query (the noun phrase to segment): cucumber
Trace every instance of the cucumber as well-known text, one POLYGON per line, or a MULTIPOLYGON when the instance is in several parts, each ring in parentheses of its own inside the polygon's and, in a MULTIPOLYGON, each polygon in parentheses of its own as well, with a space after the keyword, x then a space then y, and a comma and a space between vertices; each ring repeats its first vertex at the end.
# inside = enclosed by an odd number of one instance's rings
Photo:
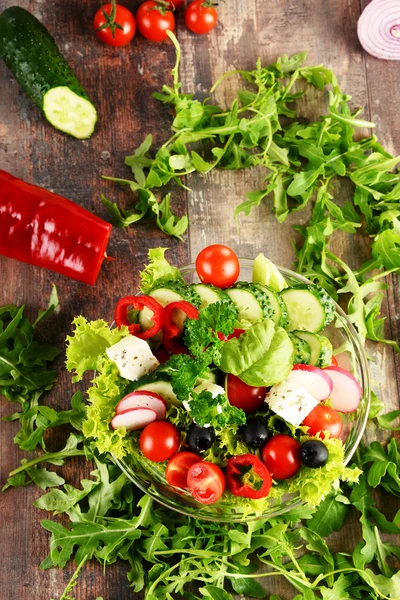
POLYGON ((292 333, 297 337, 306 342, 309 346, 311 354, 308 364, 322 368, 330 365, 332 358, 332 344, 326 336, 307 331, 301 331, 297 330, 292 333))
POLYGON ((310 331, 316 333, 321 330, 333 320, 334 316, 335 306, 334 302, 327 292, 318 286, 310 284, 311 285, 299 285, 285 289, 281 293, 283 299, 287 307, 288 311, 289 322, 287 327, 288 331, 301 330, 310 331))
POLYGON ((237 282, 235 286, 226 290, 227 293, 231 299, 238 311, 238 325, 244 328, 247 324, 251 325, 267 318, 274 319, 275 312, 269 297, 258 285, 245 282, 237 282))
POLYGON ((292 333, 288 333, 289 336, 292 342, 294 349, 294 355, 293 364, 310 364, 311 354, 311 350, 309 344, 303 339, 297 336, 292 333))
POLYGON ((49 122, 56 128, 77 138, 82 139, 90 137, 94 130, 97 119, 97 112, 79 81, 65 59, 61 54, 54 40, 42 23, 28 11, 20 7, 15 6, 7 9, 0 14, 0 55, 34 104, 40 108, 49 122))
POLYGON ((139 390, 146 390, 158 394, 164 399, 168 406, 172 405, 180 407, 181 403, 177 398, 167 377, 162 378, 162 374, 155 373, 141 378, 137 381, 130 383, 125 390, 126 394, 139 390))
POLYGON ((202 378, 197 379, 196 384, 195 382, 195 387, 204 383, 211 383, 216 384, 217 382, 217 375, 215 371, 211 369, 207 371, 202 378))
MULTIPOLYGON (((184 301, 188 301, 198 309, 202 303, 199 295, 192 287, 188 286, 181 282, 177 281, 172 281, 167 283, 165 282, 155 286, 148 294, 150 296, 154 298, 163 306, 165 306, 173 302, 184 301)), ((145 307, 140 313, 139 320, 142 331, 149 329, 152 325, 151 316, 152 318, 152 311, 145 307)), ((182 310, 181 313, 176 315, 175 321, 178 326, 182 329, 187 316, 182 310)))
POLYGON ((285 303, 282 298, 281 294, 276 292, 269 287, 265 285, 257 284, 253 284, 258 286, 268 297, 274 310, 274 315, 273 319, 276 325, 286 328, 288 324, 288 311, 285 303))
POLYGON ((220 301, 224 300, 231 301, 228 294, 225 291, 210 284, 201 284, 192 284, 191 288, 195 290, 199 296, 201 300, 200 308, 203 308, 220 301))

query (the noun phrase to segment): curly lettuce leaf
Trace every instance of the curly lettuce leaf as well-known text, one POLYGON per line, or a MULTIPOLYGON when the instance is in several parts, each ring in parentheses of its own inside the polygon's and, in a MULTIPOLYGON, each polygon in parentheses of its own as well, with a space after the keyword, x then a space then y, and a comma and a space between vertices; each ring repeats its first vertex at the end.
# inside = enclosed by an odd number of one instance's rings
POLYGON ((168 280, 169 282, 174 281, 184 282, 179 270, 178 268, 171 266, 164 256, 167 248, 154 248, 149 250, 148 255, 150 261, 149 263, 140 274, 140 289, 143 294, 147 294, 154 286, 157 283, 168 280))
POLYGON ((77 316, 72 323, 75 327, 73 335, 66 338, 67 346, 66 354, 67 358, 66 366, 69 372, 73 371, 76 373, 71 381, 76 382, 81 381, 83 374, 87 371, 96 371, 102 363, 106 349, 119 341, 129 333, 126 327, 111 329, 108 323, 104 320, 88 321, 82 316, 77 316))
POLYGON ((267 319, 259 323, 256 323, 238 338, 234 338, 226 342, 221 349, 221 356, 220 367, 222 371, 238 376, 242 381, 251 386, 271 386, 284 380, 290 372, 293 366, 293 345, 286 331, 280 327, 276 327, 271 319, 267 319))

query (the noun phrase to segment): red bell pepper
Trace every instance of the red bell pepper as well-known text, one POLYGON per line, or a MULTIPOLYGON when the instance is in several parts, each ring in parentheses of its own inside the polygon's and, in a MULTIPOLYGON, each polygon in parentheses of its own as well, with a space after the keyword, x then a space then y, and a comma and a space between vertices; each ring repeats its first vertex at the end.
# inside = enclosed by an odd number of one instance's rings
POLYGON ((131 334, 145 340, 150 338, 157 334, 162 328, 164 320, 163 317, 164 309, 162 305, 158 303, 155 299, 149 296, 127 296, 119 300, 115 308, 114 317, 115 322, 118 327, 127 326, 131 334), (151 318, 154 325, 147 330, 141 333, 140 325, 130 323, 128 316, 128 309, 131 307, 139 311, 146 307, 151 310, 153 314, 151 318))
POLYGON ((111 231, 111 225, 74 203, 56 194, 18 179, 4 171, 0 170, 0 254, 36 266, 45 268, 91 285, 95 283, 105 256, 105 252, 111 231))
POLYGON ((228 461, 225 474, 228 488, 233 495, 254 499, 260 499, 268 495, 272 485, 272 479, 271 475, 259 458, 251 454, 247 454, 230 458, 228 461))
POLYGON ((173 311, 177 309, 181 310, 191 319, 197 319, 199 315, 199 312, 193 305, 186 301, 176 301, 178 302, 173 302, 164 307, 163 343, 165 349, 172 354, 182 354, 180 353, 188 354, 188 350, 178 338, 181 333, 182 333, 180 329, 173 320, 173 311))

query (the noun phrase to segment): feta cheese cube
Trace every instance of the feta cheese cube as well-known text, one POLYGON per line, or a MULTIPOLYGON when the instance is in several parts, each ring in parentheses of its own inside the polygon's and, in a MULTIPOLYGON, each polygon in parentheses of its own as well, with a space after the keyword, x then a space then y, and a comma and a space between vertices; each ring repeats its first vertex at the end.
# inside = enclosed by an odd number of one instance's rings
POLYGON ((295 426, 299 426, 306 417, 320 402, 309 394, 305 388, 301 387, 297 387, 286 381, 284 381, 276 385, 272 386, 266 397, 266 401, 273 411, 289 423, 295 426))
POLYGON ((206 391, 211 393, 213 398, 217 397, 219 395, 225 395, 225 389, 221 386, 217 385, 217 384, 207 381, 202 383, 194 388, 194 392, 198 394, 199 394, 203 391, 206 391))
POLYGON ((117 365, 121 376, 131 381, 135 381, 153 371, 159 366, 159 362, 152 352, 148 343, 144 340, 132 335, 128 335, 112 346, 107 349, 106 353, 109 359, 117 365))

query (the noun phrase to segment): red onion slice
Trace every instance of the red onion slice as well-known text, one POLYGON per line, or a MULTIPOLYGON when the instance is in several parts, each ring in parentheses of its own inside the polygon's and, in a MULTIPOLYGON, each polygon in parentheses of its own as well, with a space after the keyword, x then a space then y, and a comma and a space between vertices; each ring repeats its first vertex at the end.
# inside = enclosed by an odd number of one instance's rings
POLYGON ((400 60, 400 0, 373 0, 362 13, 358 22, 358 36, 361 44, 368 53, 378 58, 389 60, 400 60))

